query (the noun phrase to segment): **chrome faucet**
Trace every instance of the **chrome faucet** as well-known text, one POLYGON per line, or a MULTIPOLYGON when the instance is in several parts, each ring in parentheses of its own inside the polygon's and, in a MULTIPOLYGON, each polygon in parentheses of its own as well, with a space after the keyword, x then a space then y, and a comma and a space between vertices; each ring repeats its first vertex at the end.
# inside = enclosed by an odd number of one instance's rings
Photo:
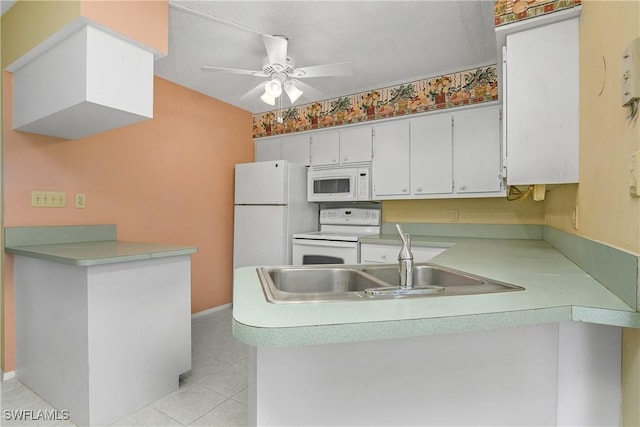
POLYGON ((400 224, 396 224, 396 228, 402 240, 402 247, 398 256, 400 281, 400 288, 407 289, 413 288, 413 255, 411 251, 411 238, 409 234, 404 232, 400 224))

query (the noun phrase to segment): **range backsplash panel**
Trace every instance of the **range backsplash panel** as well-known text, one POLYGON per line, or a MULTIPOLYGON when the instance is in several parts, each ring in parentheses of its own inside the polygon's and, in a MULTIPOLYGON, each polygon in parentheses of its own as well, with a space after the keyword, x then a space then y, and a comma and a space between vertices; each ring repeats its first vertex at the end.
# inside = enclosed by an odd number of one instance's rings
POLYGON ((496 64, 491 65, 434 77, 389 87, 382 88, 322 101, 257 114, 253 115, 253 133, 254 138, 283 134, 393 117, 498 100, 498 87, 496 64))

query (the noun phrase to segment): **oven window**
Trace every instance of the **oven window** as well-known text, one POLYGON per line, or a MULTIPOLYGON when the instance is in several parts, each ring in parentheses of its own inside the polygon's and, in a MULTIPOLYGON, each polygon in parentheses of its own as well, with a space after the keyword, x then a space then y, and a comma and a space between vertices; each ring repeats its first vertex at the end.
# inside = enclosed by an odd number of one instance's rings
POLYGON ((344 259, 330 256, 322 255, 304 255, 302 260, 303 265, 314 264, 345 264, 344 259))
POLYGON ((350 193, 350 178, 333 178, 329 179, 317 179, 313 181, 314 189, 314 194, 346 194, 350 193))

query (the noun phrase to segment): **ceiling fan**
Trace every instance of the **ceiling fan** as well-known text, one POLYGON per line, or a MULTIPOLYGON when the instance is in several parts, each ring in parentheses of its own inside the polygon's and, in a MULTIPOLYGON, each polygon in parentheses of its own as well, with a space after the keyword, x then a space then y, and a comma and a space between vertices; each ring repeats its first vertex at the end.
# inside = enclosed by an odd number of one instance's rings
POLYGON ((240 69, 206 66, 202 66, 202 70, 254 76, 268 78, 266 80, 243 95, 241 99, 255 96, 264 91, 260 97, 262 101, 270 105, 275 105, 275 100, 281 95, 284 90, 293 105, 305 91, 310 96, 318 96, 322 93, 298 79, 322 77, 351 75, 351 63, 343 62, 296 68, 294 59, 287 57, 288 39, 280 35, 262 35, 263 41, 267 55, 263 60, 262 69, 257 71, 240 69))

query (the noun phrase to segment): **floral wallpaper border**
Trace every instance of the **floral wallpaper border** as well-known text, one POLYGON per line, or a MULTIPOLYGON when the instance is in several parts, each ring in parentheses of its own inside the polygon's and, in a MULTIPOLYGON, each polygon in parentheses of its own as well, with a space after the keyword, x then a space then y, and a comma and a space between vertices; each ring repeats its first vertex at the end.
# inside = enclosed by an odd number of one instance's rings
POLYGON ((494 0, 494 15, 496 27, 550 13, 556 12, 560 10, 572 8, 581 4, 581 0, 494 0))
POLYGON ((497 66, 494 64, 398 85, 288 108, 281 111, 270 111, 253 115, 253 136, 256 138, 335 126, 423 112, 498 100, 497 66))

